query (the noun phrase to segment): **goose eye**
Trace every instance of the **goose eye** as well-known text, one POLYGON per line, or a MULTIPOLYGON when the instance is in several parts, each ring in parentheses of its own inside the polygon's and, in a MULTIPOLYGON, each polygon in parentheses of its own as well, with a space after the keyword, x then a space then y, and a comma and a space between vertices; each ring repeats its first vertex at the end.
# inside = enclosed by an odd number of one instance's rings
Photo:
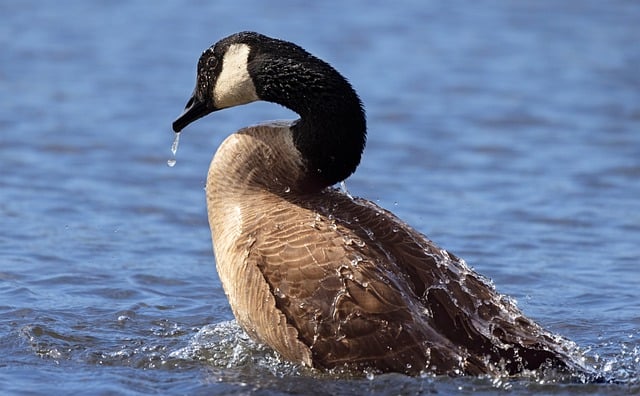
POLYGON ((209 71, 215 68, 218 62, 216 57, 211 49, 204 51, 198 62, 198 73, 206 73, 208 69, 209 71))

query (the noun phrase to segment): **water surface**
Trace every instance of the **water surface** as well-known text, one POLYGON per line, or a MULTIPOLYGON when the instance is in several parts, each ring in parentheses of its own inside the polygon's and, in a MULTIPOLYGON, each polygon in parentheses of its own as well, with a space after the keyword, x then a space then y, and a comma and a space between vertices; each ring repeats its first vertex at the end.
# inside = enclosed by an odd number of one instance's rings
POLYGON ((639 5, 632 1, 508 2, 411 1, 395 4, 368 1, 303 3, 243 1, 232 2, 58 2, 12 1, 0 3, 0 160, 0 390, 7 394, 48 394, 54 389, 68 393, 285 394, 292 393, 341 394, 488 393, 507 388, 522 393, 631 393, 640 391, 640 76, 639 5), (369 143, 359 170, 347 182, 351 194, 366 197, 391 210, 494 281, 500 291, 515 298, 524 312, 546 327, 576 342, 596 369, 618 382, 614 384, 582 384, 515 378, 410 378, 398 375, 348 379, 310 371, 280 361, 272 352, 250 342, 236 325, 216 274, 206 216, 203 188, 209 160, 222 139, 240 127, 267 119, 290 118, 294 115, 275 105, 257 104, 219 112, 190 126, 182 137, 176 167, 167 167, 173 135, 169 125, 182 110, 195 81, 195 64, 201 51, 222 37, 246 28, 293 41, 333 64, 351 80, 368 108, 369 143))

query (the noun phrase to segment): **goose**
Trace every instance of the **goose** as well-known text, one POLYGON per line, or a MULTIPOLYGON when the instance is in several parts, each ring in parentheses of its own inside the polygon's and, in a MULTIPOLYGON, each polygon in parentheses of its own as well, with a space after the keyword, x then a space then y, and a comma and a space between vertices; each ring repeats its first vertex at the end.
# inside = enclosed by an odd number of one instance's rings
POLYGON ((342 369, 360 372, 448 375, 514 375, 530 370, 574 370, 581 367, 571 342, 543 328, 523 314, 511 299, 497 292, 491 281, 471 269, 464 260, 441 248, 390 212, 368 200, 351 196, 335 186, 352 174, 359 165, 366 141, 366 121, 362 102, 346 78, 328 64, 295 44, 253 32, 240 32, 224 38, 203 52, 197 64, 197 85, 182 114, 172 124, 177 134, 194 121, 214 111, 258 101, 274 102, 296 112, 300 118, 291 122, 276 121, 243 128, 227 137, 212 158, 206 181, 206 201, 217 271, 236 320, 251 338, 274 349, 284 360, 323 370, 342 369))

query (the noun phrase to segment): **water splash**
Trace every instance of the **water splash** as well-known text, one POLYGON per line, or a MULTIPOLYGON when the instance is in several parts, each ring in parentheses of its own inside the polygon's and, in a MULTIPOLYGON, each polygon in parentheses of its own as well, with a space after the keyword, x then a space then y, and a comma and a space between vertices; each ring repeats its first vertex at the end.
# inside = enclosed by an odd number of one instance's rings
POLYGON ((180 132, 176 133, 175 132, 175 137, 173 142, 171 146, 171 152, 173 157, 168 160, 167 159, 167 164, 170 168, 171 167, 175 166, 176 162, 175 158, 179 143, 180 136, 180 132))
POLYGON ((203 361, 208 363, 210 369, 222 376, 233 375, 233 370, 241 369, 258 370, 264 369, 279 377, 298 375, 304 368, 299 365, 285 361, 275 352, 269 348, 253 341, 240 327, 235 320, 205 326, 199 330, 184 347, 169 353, 168 358, 183 361, 203 361), (221 370, 231 369, 230 373, 221 370))
POLYGON ((347 188, 345 180, 340 182, 340 187, 343 193, 352 200, 353 200, 353 197, 349 192, 347 188))

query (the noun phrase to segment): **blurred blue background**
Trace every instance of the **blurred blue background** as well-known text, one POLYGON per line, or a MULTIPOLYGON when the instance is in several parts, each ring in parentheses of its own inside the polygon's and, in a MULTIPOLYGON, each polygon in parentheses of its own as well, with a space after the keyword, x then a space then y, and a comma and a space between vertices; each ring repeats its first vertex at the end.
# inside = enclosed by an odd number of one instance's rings
MULTIPOLYGON (((209 161, 220 141, 240 127, 268 119, 292 118, 296 115, 273 104, 258 103, 218 112, 192 125, 182 136, 175 168, 167 167, 173 135, 170 126, 192 92, 199 53, 224 36, 246 29, 293 41, 332 64, 350 80, 366 105, 369 127, 368 147, 359 170, 346 182, 351 193, 378 202, 494 280, 499 290, 516 298, 524 311, 546 327, 575 341, 587 351, 591 364, 625 382, 623 390, 638 391, 640 319, 640 246, 640 28, 640 4, 632 1, 487 1, 320 2, 243 0, 230 2, 182 1, 153 2, 137 1, 3 1, 0 5, 0 351, 0 389, 8 393, 49 393, 51 389, 95 393, 376 393, 454 391, 494 392, 498 388, 576 393, 595 388, 465 379, 376 378, 372 381, 319 378, 273 361, 274 356, 247 341, 236 326, 216 275, 205 209, 203 188, 209 161)), ((621 391, 619 385, 596 389, 601 393, 621 391)))

